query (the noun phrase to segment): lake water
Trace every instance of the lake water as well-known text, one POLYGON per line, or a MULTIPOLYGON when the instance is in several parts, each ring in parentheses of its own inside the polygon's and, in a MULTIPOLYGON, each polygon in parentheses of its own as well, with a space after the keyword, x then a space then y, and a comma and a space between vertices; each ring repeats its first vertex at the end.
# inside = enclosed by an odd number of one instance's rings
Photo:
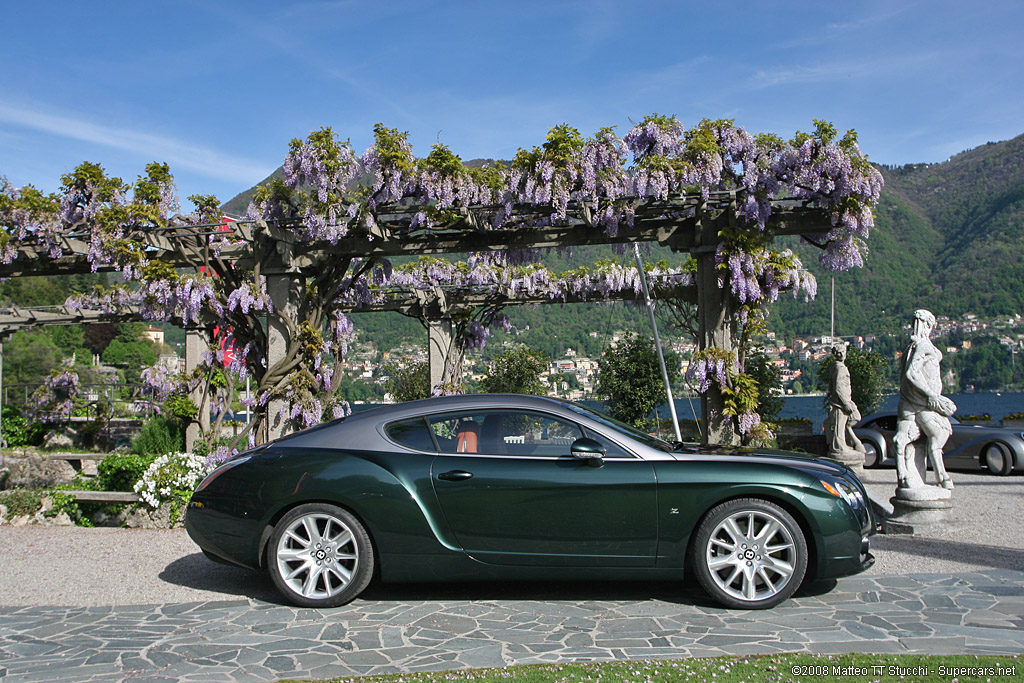
MULTIPOLYGON (((1003 392, 1001 393, 960 393, 949 396, 957 406, 957 415, 977 415, 988 413, 996 422, 1007 414, 1024 413, 1024 392, 1003 392)), ((779 418, 810 418, 816 432, 822 429, 826 413, 823 403, 825 397, 819 394, 809 396, 786 396, 784 402, 779 418)), ((700 404, 698 399, 689 400, 684 398, 675 400, 678 417, 682 419, 694 419, 694 412, 699 414, 700 404)), ((878 411, 895 411, 898 403, 898 393, 885 396, 878 411)))
MULTIPOLYGON (((949 396, 957 406, 957 415, 977 415, 988 413, 996 422, 1006 415, 1014 413, 1024 413, 1024 392, 1003 392, 1001 393, 962 393, 949 396)), ((809 418, 812 422, 816 433, 822 429, 826 413, 823 405, 824 395, 784 396, 784 403, 779 418, 809 418)), ((675 398, 677 414, 680 420, 693 420, 700 412, 700 398, 675 398)), ((886 395, 878 411, 895 411, 898 403, 898 394, 886 395)), ((373 407, 372 405, 353 405, 353 410, 357 412, 373 407)), ((592 401, 585 401, 581 403, 601 410, 600 403, 592 401)), ((669 410, 664 406, 659 409, 659 415, 665 418, 669 417, 669 410)))

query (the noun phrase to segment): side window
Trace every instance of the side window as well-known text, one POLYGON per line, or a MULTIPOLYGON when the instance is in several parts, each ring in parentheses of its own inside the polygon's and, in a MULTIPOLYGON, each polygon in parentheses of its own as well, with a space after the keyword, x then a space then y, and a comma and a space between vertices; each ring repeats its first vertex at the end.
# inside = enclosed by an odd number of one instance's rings
POLYGON ((391 423, 385 427, 385 432, 388 438, 401 445, 418 450, 435 452, 435 446, 426 422, 423 418, 419 417, 391 423))
POLYGON ((879 418, 876 423, 879 428, 883 430, 895 431, 897 426, 897 416, 884 416, 886 417, 879 418))
POLYGON ((430 427, 438 441, 440 451, 447 453, 475 453, 489 455, 510 455, 556 457, 570 455, 570 445, 583 434, 577 424, 547 415, 528 411, 482 411, 471 413, 442 415, 429 419, 430 427))

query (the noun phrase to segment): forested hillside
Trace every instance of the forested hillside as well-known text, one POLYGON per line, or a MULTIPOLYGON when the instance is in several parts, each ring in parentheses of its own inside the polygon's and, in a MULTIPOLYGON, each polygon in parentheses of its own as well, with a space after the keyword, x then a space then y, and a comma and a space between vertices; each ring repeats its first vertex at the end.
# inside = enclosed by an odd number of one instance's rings
MULTIPOLYGON (((835 276, 836 334, 845 335, 898 331, 916 308, 926 307, 938 315, 957 316, 970 312, 986 318, 1024 312, 1024 134, 1012 140, 988 144, 959 154, 944 163, 881 167, 886 183, 868 244, 870 251, 864 267, 835 276)), ((597 305, 545 306, 509 311, 514 325, 521 331, 520 339, 554 354, 568 346, 591 353, 588 331, 595 329, 603 333, 647 324, 640 311, 622 304, 613 306, 597 305)), ((783 296, 770 317, 770 328, 783 335, 828 333, 830 325, 831 276, 817 263, 817 248, 794 241, 793 245, 819 280, 818 299, 809 303, 783 296)), ((396 316, 359 316, 358 323, 372 339, 386 339, 390 330, 398 338, 418 339, 423 333, 419 325, 396 316)), ((577 249, 570 259, 563 254, 550 254, 544 259, 553 270, 573 267, 602 258, 620 258, 610 249, 577 249)), ((223 206, 226 212, 243 216, 250 191, 244 192, 223 206)), ((664 250, 654 250, 650 258, 666 258, 664 250)))
MULTIPOLYGON (((1024 135, 1009 141, 989 144, 960 154, 943 163, 881 168, 886 181, 869 245, 871 252, 864 267, 836 276, 836 333, 845 335, 888 330, 904 323, 915 308, 925 307, 939 315, 956 316, 971 312, 985 318, 1024 312, 1024 135)), ((819 277, 819 300, 810 306, 784 302, 778 306, 772 325, 781 331, 807 333, 828 331, 830 280, 821 268, 813 268, 819 277)), ((811 255, 811 248, 800 251, 811 255)))

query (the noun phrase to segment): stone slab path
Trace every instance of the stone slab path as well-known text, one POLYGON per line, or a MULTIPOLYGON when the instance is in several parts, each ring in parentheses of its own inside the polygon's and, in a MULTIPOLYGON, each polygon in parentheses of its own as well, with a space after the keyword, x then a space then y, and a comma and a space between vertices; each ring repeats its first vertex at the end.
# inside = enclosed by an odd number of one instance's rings
POLYGON ((249 599, 144 606, 92 607, 0 607, 0 680, 97 683, 112 681, 230 681, 247 682, 568 661, 766 654, 781 652, 955 653, 1024 654, 1024 570, 997 569, 954 576, 940 574, 864 575, 840 580, 834 588, 814 587, 771 611, 728 611, 712 605, 700 592, 668 584, 583 584, 374 587, 366 597, 334 610, 301 609, 249 599))

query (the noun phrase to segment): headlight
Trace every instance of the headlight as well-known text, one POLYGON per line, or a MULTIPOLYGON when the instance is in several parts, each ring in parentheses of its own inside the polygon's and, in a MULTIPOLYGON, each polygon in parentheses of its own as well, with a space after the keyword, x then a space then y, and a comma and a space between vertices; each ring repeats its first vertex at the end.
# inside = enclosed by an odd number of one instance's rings
POLYGON ((824 489, 831 494, 844 500, 849 505, 854 508, 860 508, 865 506, 863 497, 860 491, 843 481, 839 480, 828 481, 823 479, 820 482, 824 489))

